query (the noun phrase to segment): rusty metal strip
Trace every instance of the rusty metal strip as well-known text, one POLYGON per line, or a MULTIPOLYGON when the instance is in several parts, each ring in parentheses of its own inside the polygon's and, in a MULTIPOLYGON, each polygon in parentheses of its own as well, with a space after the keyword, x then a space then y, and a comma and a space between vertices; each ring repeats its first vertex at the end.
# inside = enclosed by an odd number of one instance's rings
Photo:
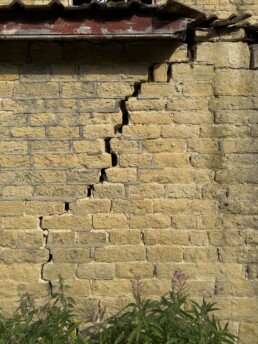
POLYGON ((112 38, 153 37, 182 39, 186 30, 189 19, 176 19, 172 21, 164 20, 157 17, 153 17, 149 16, 145 17, 135 15, 129 18, 124 18, 120 20, 116 20, 105 18, 97 20, 91 18, 87 18, 82 21, 68 21, 60 17, 53 21, 42 22, 38 23, 16 22, 12 21, 10 22, 0 23, 0 39, 58 39, 78 39, 87 37, 88 38, 112 38))
POLYGON ((170 38, 183 40, 185 36, 188 24, 197 19, 206 18, 202 12, 193 9, 174 0, 170 0, 164 5, 160 6, 152 5, 148 5, 138 0, 131 0, 127 2, 120 1, 116 2, 109 1, 104 3, 94 0, 89 3, 82 6, 72 7, 64 7, 58 0, 54 0, 48 5, 40 6, 26 5, 20 0, 14 0, 10 5, 4 6, 0 6, 0 39, 68 39, 123 38, 170 38))

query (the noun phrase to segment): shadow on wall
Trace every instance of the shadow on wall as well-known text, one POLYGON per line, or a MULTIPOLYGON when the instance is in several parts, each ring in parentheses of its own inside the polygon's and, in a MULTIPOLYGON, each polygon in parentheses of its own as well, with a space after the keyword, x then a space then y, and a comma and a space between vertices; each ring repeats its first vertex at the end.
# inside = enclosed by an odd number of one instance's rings
POLYGON ((56 64, 60 63, 77 64, 102 64, 133 63, 135 62, 149 64, 155 62, 161 62, 169 61, 173 53, 182 44, 179 42, 175 42, 171 41, 132 42, 101 42, 88 42, 84 41, 70 42, 38 42, 32 41, 16 42, 0 42, 0 48, 3 53, 0 57, 0 62, 5 63, 11 63, 56 64))

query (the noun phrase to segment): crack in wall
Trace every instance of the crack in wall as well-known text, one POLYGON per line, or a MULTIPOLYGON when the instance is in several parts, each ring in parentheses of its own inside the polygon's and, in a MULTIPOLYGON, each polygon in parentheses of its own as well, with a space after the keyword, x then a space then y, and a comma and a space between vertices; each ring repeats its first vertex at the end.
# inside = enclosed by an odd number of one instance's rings
MULTIPOLYGON (((135 82, 133 92, 131 96, 126 96, 124 99, 120 101, 120 109, 122 113, 122 123, 114 127, 115 134, 122 134, 124 126, 129 124, 129 113, 127 109, 126 102, 132 97, 138 97, 141 87, 142 82, 135 82)), ((52 281, 45 278, 44 275, 44 269, 47 264, 51 263, 53 259, 53 255, 51 251, 51 247, 49 247, 48 242, 49 234, 49 230, 43 226, 43 216, 39 216, 39 226, 43 233, 44 241, 44 247, 49 253, 47 261, 41 265, 41 279, 48 283, 49 289, 49 293, 52 298, 53 294, 53 286, 52 281)), ((111 145, 111 141, 113 137, 104 137, 105 149, 105 153, 111 154, 111 163, 112 167, 118 166, 118 155, 112 150, 111 145)), ((99 183, 104 183, 102 182, 108 181, 106 171, 109 167, 101 168, 100 172, 99 183)), ((87 186, 87 198, 91 198, 94 197, 94 184, 92 184, 87 186)), ((64 204, 64 212, 59 214, 59 216, 68 213, 70 209, 70 203, 66 201, 64 204)), ((92 247, 90 251, 90 257, 94 258, 95 251, 95 247, 92 247)), ((142 232, 142 240, 143 238, 143 234, 142 232)), ((109 236, 109 232, 107 235, 109 236)), ((92 290, 92 284, 91 287, 92 290)))
POLYGON ((44 271, 45 265, 51 262, 53 258, 53 256, 51 252, 51 250, 48 246, 48 244, 49 230, 43 227, 43 216, 40 216, 39 219, 39 226, 43 233, 44 243, 44 247, 48 252, 49 253, 48 260, 44 263, 41 266, 41 279, 46 282, 48 282, 48 284, 50 296, 53 296, 53 288, 52 283, 51 281, 44 278, 44 271))
MULTIPOLYGON (((131 96, 127 96, 122 100, 120 101, 119 105, 122 115, 122 123, 118 125, 114 126, 114 133, 117 134, 122 134, 123 132, 123 128, 124 126, 129 124, 129 113, 127 109, 126 102, 132 97, 138 97, 139 93, 140 93, 141 85, 144 82, 135 82, 134 85, 134 90, 131 96)), ((111 155, 111 163, 112 167, 116 167, 118 164, 118 157, 117 153, 114 152, 111 147, 111 143, 112 137, 108 137, 104 139, 105 147, 105 152, 111 155)), ((108 181, 106 173, 106 171, 109 167, 105 168, 102 168, 100 172, 99 182, 102 183, 106 181, 108 181)))

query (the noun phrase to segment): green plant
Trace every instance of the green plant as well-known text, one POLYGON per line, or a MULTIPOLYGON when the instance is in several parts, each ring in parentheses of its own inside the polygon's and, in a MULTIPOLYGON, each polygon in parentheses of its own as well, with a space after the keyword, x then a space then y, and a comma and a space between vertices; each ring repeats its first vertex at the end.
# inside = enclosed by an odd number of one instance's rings
POLYGON ((172 289, 169 294, 164 296, 158 301, 144 300, 144 284, 138 277, 133 283, 132 289, 135 302, 128 305, 124 311, 113 317, 107 320, 98 333, 95 340, 91 343, 108 344, 130 343, 135 344, 201 344, 219 344, 226 343, 231 344, 235 343, 236 337, 228 331, 228 323, 223 327, 218 319, 212 312, 216 310, 215 303, 208 303, 204 300, 200 305, 193 301, 188 302, 186 294, 187 288, 186 277, 180 270, 176 270, 172 283, 172 289))
POLYGON ((100 326, 95 325, 89 329, 90 338, 88 340, 77 333, 79 323, 75 319, 74 309, 76 304, 73 298, 65 296, 67 287, 60 276, 59 283, 59 290, 52 300, 41 307, 37 307, 29 294, 24 295, 21 299, 19 308, 11 317, 7 318, 0 313, 0 344, 92 344, 96 343, 101 344, 224 344, 234 344, 236 337, 230 333, 227 324, 223 327, 218 319, 212 312, 217 309, 214 303, 207 303, 204 299, 201 304, 187 300, 187 277, 178 269, 174 275, 172 282, 172 290, 158 301, 154 301, 144 298, 145 286, 139 276, 132 281, 132 293, 136 302, 127 305, 125 309, 115 316, 110 318, 100 326))
POLYGON ((7 318, 0 313, 0 344, 34 344, 38 343, 45 344, 82 344, 87 342, 83 338, 76 334, 76 328, 78 327, 78 323, 75 319, 73 314, 75 303, 73 298, 65 296, 65 291, 69 287, 63 284, 63 279, 59 276, 59 290, 53 300, 40 307, 36 307, 34 301, 29 294, 26 294, 21 298, 19 307, 11 317, 7 318))

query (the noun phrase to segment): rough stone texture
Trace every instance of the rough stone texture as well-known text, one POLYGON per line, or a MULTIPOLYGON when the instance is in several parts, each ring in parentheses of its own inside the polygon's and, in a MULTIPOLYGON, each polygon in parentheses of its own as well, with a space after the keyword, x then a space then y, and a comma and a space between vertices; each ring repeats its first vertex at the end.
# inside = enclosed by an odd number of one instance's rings
MULTIPOLYGON (((0 233, 0 305, 8 310, 12 309, 18 297, 28 291, 40 299, 48 296, 49 288, 55 288, 59 273, 64 277, 80 306, 107 308, 106 315, 115 313, 131 299, 130 279, 140 274, 146 284, 148 296, 155 297, 168 291, 174 271, 180 267, 189 277, 191 298, 207 297, 219 302, 223 310, 219 315, 225 320, 229 320, 241 344, 255 344, 257 336, 257 229, 258 161, 257 124, 258 94, 257 71, 249 70, 249 49, 240 37, 228 35, 211 40, 204 36, 198 43, 196 62, 188 63, 185 44, 180 47, 161 42, 153 44, 141 43, 96 43, 78 42, 62 43, 20 43, 1 42, 0 46, 5 53, 0 62, 0 233)), ((251 1, 223 1, 221 15, 246 9, 258 13, 258 7, 251 1)), ((197 7, 210 11, 218 9, 218 0, 199 2, 197 7)), ((196 1, 184 2, 193 5, 196 1)))

